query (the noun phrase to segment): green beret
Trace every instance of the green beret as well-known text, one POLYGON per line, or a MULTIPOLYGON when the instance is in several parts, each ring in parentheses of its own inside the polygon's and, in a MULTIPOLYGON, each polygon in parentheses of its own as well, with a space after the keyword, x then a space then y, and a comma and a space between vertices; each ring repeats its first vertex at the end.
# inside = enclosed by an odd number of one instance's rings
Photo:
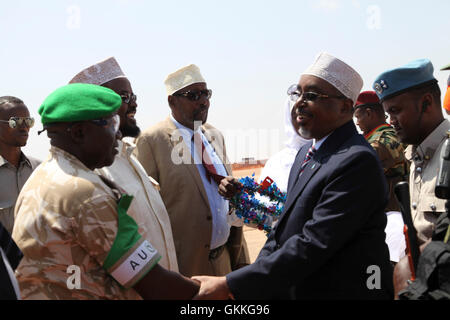
POLYGON ((64 86, 56 90, 48 96, 40 107, 38 111, 41 117, 42 125, 58 122, 75 122, 79 121, 99 119, 110 115, 120 108, 122 101, 121 97, 112 90, 105 87, 89 84, 76 83, 64 86))

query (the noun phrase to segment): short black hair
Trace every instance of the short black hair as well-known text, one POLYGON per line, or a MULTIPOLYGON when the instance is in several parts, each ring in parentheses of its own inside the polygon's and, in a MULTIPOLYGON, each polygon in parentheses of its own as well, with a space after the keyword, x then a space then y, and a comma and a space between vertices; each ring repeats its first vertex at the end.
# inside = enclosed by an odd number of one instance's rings
POLYGON ((20 99, 16 97, 12 96, 3 96, 1 97, 0 98, 0 106, 7 104, 17 105, 20 104, 24 104, 24 102, 20 99))
POLYGON ((441 106, 441 91, 439 86, 437 82, 433 82, 433 83, 427 86, 417 88, 412 91, 413 95, 418 99, 422 96, 427 93, 429 93, 433 96, 433 100, 435 100, 439 109, 441 106))

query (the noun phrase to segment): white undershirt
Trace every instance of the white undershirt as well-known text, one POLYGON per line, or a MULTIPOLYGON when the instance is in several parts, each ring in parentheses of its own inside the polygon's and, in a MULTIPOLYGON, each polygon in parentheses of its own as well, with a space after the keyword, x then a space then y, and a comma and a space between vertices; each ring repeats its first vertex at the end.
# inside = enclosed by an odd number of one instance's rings
MULTIPOLYGON (((193 157, 205 189, 211 210, 212 220, 212 234, 211 238, 210 249, 214 249, 223 245, 227 242, 230 231, 230 226, 227 220, 229 209, 229 202, 219 195, 217 183, 206 175, 206 171, 197 152, 191 152, 194 148, 194 143, 192 139, 194 132, 193 130, 184 126, 174 119, 174 118, 171 114, 171 119, 176 126, 180 129, 180 133, 190 152, 193 157)), ((204 146, 218 174, 224 176, 228 175, 224 166, 214 150, 204 135, 203 135, 199 126, 198 131, 201 135, 204 146)))

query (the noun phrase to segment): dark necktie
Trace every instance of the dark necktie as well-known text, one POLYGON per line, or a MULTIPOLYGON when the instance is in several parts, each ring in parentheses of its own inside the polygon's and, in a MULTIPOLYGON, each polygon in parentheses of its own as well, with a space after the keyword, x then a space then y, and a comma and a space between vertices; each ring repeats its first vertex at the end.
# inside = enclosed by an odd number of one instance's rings
POLYGON ((301 166, 301 169, 299 174, 301 175, 304 170, 304 169, 309 162, 312 158, 316 151, 315 147, 313 145, 308 151, 303 162, 301 166))
POLYGON ((209 179, 213 179, 218 185, 220 184, 221 180, 225 178, 224 176, 218 174, 216 169, 208 153, 205 149, 206 149, 201 136, 199 132, 195 132, 192 138, 194 142, 194 147, 197 153, 201 150, 201 154, 199 154, 200 159, 201 157, 203 167, 205 168, 206 174, 209 179))

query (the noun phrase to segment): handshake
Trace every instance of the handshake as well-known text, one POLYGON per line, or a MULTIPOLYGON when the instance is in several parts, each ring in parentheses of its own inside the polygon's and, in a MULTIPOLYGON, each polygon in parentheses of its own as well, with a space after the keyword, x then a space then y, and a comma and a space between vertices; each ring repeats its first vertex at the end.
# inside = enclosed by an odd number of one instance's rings
POLYGON ((193 300, 223 300, 234 299, 234 298, 229 289, 225 275, 221 277, 209 276, 193 276, 191 279, 199 283, 200 287, 198 292, 193 298, 193 300))
MULTIPOLYGON (((234 299, 229 289, 225 276, 220 277, 210 276, 194 276, 190 278, 200 285, 199 292, 192 298, 195 300, 223 300, 234 299)), ((228 199, 232 198, 238 191, 242 184, 238 182, 238 180, 230 176, 224 178, 219 186, 219 194, 223 196, 228 199)))

